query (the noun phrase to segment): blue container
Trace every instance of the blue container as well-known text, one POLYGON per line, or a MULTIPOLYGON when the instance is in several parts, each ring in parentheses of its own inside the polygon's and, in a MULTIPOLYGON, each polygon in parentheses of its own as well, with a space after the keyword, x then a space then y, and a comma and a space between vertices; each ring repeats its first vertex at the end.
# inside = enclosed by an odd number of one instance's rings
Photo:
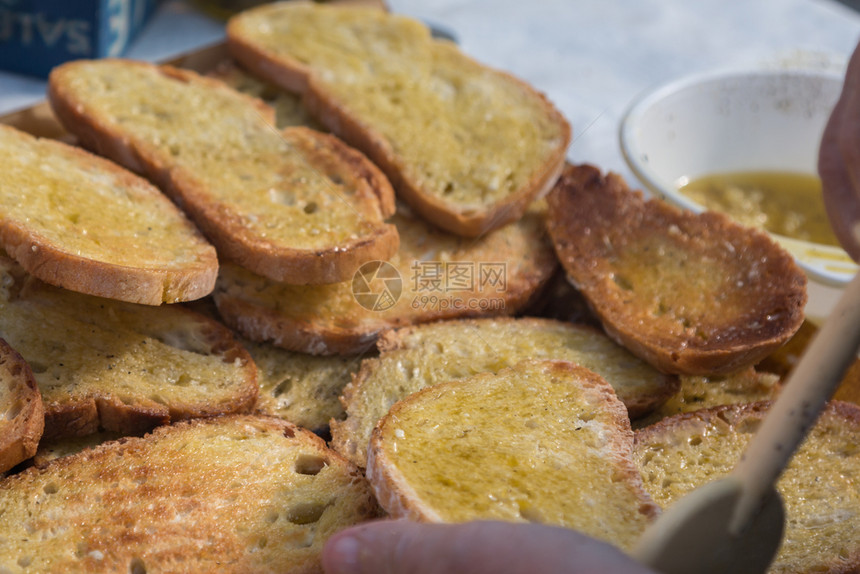
POLYGON ((69 60, 122 55, 129 44, 153 13, 158 0, 0 0, 0 69, 41 77, 45 78, 54 66, 69 60))

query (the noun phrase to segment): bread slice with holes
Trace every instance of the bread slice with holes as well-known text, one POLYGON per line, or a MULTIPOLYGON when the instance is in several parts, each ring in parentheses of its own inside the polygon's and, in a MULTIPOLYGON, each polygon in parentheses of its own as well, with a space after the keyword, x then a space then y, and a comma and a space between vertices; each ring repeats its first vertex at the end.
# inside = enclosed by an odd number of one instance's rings
POLYGON ((92 571, 127 572, 257 572, 302 573, 321 572, 320 553, 326 539, 341 529, 377 516, 377 507, 362 473, 327 448, 317 436, 279 419, 243 414, 182 422, 162 427, 145 437, 118 440, 56 460, 41 469, 34 467, 0 482, 0 569, 9 573, 92 571))
POLYGON ((0 335, 21 354, 33 370, 45 408, 45 439, 80 436, 103 430, 134 434, 147 431, 156 425, 175 420, 252 410, 257 396, 256 367, 248 354, 226 327, 202 315, 176 305, 153 307, 87 296, 49 286, 28 275, 10 261, 5 259, 0 267, 3 289, 0 293, 0 335))
POLYGON ((441 384, 416 392, 397 403, 375 429, 369 449, 367 475, 382 508, 392 516, 432 522, 460 522, 485 519, 552 524, 571 528, 629 550, 656 512, 656 507, 644 490, 632 458, 633 438, 625 408, 606 381, 583 367, 565 361, 526 361, 495 374, 485 373, 466 379, 441 384))
POLYGON ((257 413, 278 417, 325 436, 329 434, 329 420, 343 417, 343 408, 339 400, 342 390, 350 381, 353 373, 358 371, 363 355, 331 356, 317 356, 286 350, 267 343, 258 343, 242 339, 241 343, 249 352, 258 370, 259 393, 255 408, 257 413))
POLYGON ((361 154, 333 136, 300 127, 277 130, 272 110, 258 99, 239 93, 221 82, 183 70, 127 60, 79 60, 56 67, 49 78, 49 100, 60 122, 87 147, 149 177, 184 209, 218 249, 219 256, 275 280, 301 284, 320 284, 347 280, 364 261, 388 258, 397 250, 397 229, 384 221, 394 210, 393 190, 384 175, 361 154))
POLYGON ((514 314, 537 296, 559 266, 545 231, 545 211, 537 204, 520 220, 477 239, 466 239, 438 230, 400 204, 393 220, 398 229, 401 241, 399 252, 386 263, 376 262, 364 268, 350 281, 329 285, 299 286, 276 282, 233 265, 222 264, 213 298, 224 321, 244 336, 255 341, 269 341, 282 348, 318 355, 333 354, 354 355, 371 349, 381 332, 394 327, 458 317, 514 314))
POLYGON ((680 390, 654 411, 646 416, 635 419, 632 423, 634 430, 643 428, 671 416, 722 405, 751 403, 775 399, 781 387, 781 380, 778 375, 759 370, 753 366, 734 373, 710 377, 685 375, 680 377, 680 390))
POLYGON ((38 139, 14 128, 0 125, 0 171, 3 175, 0 185, 0 246, 29 272, 49 283, 88 294, 153 305, 196 299, 210 293, 214 285, 218 266, 215 250, 180 210, 153 185, 108 161, 66 144, 48 139, 38 139))
POLYGON ((666 372, 695 375, 723 375, 754 364, 788 340, 801 327, 806 299, 806 277, 788 253, 763 232, 735 224, 722 214, 683 212, 658 199, 645 200, 640 192, 631 191, 620 176, 602 173, 594 165, 568 166, 547 199, 550 206, 549 230, 564 269, 596 313, 608 333, 633 352, 666 372))
POLYGON ((44 428, 44 411, 40 393, 30 368, 18 352, 8 345, 6 341, 0 338, 0 475, 35 454, 44 428))
MULTIPOLYGON (((860 475, 860 447, 856 438, 860 432, 860 406, 835 401, 830 403, 796 453, 776 485, 785 507, 786 527, 782 545, 769 569, 770 573, 855 572, 860 569, 860 491, 856 486, 856 477, 860 475)), ((667 508, 693 489, 726 475, 736 464, 769 410, 769 402, 742 405, 728 405, 670 417, 635 434, 635 457, 646 488, 661 508, 667 508)))
POLYGON ((307 2, 284 2, 247 10, 232 18, 227 26, 228 44, 234 57, 251 72, 285 89, 300 93, 309 111, 327 128, 368 155, 389 177, 401 198, 423 217, 451 233, 475 237, 522 217, 531 201, 546 192, 558 176, 571 138, 571 126, 545 96, 517 78, 474 61, 449 42, 433 39, 428 28, 416 20, 369 7, 323 5, 307 2))
POLYGON ((366 453, 373 428, 396 402, 421 389, 452 380, 465 378, 484 372, 496 372, 527 359, 551 359, 572 361, 596 372, 611 385, 631 416, 640 416, 652 410, 678 390, 678 379, 659 372, 618 345, 593 327, 546 319, 530 318, 486 318, 447 321, 399 329, 385 333, 378 342, 380 357, 364 360, 359 372, 345 388, 342 399, 347 418, 331 422, 332 446, 359 466, 366 466, 366 453))

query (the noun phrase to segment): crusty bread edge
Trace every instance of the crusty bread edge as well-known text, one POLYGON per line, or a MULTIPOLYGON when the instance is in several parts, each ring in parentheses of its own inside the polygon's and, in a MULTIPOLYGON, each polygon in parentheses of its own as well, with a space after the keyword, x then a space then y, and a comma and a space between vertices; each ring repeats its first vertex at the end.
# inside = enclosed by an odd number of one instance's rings
POLYGON ((9 424, 11 428, 0 437, 0 475, 22 461, 29 459, 35 454, 44 429, 44 409, 39 390, 31 369, 21 355, 0 337, 0 353, 7 363, 11 363, 8 368, 10 376, 18 378, 19 396, 15 397, 23 403, 21 409, 17 415, 9 424))

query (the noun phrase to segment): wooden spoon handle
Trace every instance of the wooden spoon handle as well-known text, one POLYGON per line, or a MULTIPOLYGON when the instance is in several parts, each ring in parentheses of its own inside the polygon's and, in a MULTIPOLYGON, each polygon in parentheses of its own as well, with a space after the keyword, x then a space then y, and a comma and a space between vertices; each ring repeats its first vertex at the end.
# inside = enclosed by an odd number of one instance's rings
POLYGON ((744 484, 730 527, 732 534, 740 534, 762 503, 762 499, 776 481, 839 384, 847 369, 856 358, 860 340, 860 272, 847 286, 835 308, 801 358, 733 472, 744 484))

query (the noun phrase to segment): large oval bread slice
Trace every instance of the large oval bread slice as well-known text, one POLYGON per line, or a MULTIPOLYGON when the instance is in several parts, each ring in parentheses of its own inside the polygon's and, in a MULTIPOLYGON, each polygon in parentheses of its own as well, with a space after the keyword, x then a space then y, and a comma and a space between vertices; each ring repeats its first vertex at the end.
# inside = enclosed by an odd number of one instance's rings
POLYGON ((55 460, 41 469, 35 467, 0 482, 0 570, 15 574, 27 572, 196 572, 321 573, 320 553, 325 540, 339 530, 377 516, 376 504, 364 477, 311 433, 275 418, 236 415, 178 423, 162 427, 145 437, 122 439, 55 460))
POLYGON ((618 345, 599 331, 591 327, 546 319, 530 318, 489 318, 448 321, 404 328, 385 333, 378 342, 381 356, 363 361, 360 371, 344 389, 342 399, 347 417, 331 422, 332 446, 359 466, 365 466, 367 449, 373 427, 397 401, 428 386, 485 372, 497 372, 527 359, 554 359, 571 361, 594 371, 610 383, 632 417, 640 416, 652 410, 678 390, 678 378, 662 374, 618 345))
POLYGON ((213 297, 225 322, 251 340, 266 341, 287 349, 314 354, 357 354, 372 348, 380 332, 395 327, 457 317, 514 314, 532 300, 559 266, 545 231, 545 213, 537 206, 520 220, 477 239, 464 239, 436 229, 411 213, 401 205, 392 220, 398 228, 401 242, 399 252, 386 263, 377 262, 361 269, 351 281, 328 285, 299 286, 276 282, 229 264, 222 264, 213 297))
POLYGON ((197 299, 210 293, 214 285, 218 266, 215 250, 177 207, 153 185, 110 162, 79 149, 51 139, 39 139, 11 127, 0 126, 0 246, 29 272, 49 283, 88 294, 152 305, 197 299))
POLYGON ((326 6, 308 2, 282 2, 248 10, 234 17, 228 24, 228 44, 235 58, 254 73, 284 88, 301 93, 310 112, 327 128, 368 155, 388 175, 400 197, 431 222, 457 235, 478 236, 521 217, 531 201, 545 192, 558 176, 572 135, 569 124, 548 99, 518 78, 475 62, 450 43, 433 39, 427 27, 415 20, 369 7, 326 6))
POLYGON ((30 368, 21 356, 0 337, 0 475, 17 464, 33 456, 36 452, 44 427, 44 411, 40 393, 30 368))
POLYGON ((568 166, 547 199, 550 206, 549 230, 563 267, 599 317, 607 332, 630 350, 666 372, 697 375, 727 374, 757 362, 789 339, 803 322, 807 280, 790 255, 763 232, 737 225, 721 214, 683 212, 658 199, 645 201, 641 193, 632 191, 617 174, 602 174, 595 166, 568 166))
POLYGON ((29 276, 6 259, 0 271, 4 287, 0 302, 0 335, 23 356, 33 370, 45 407, 45 439, 91 434, 101 429, 127 433, 140 433, 172 420, 248 411, 253 408, 257 395, 256 368, 249 355, 226 327, 200 314, 176 305, 154 307, 92 297, 48 286, 29 276))
POLYGON ((583 367, 560 361, 526 361, 496 374, 486 373, 424 389, 397 403, 375 429, 369 450, 367 475, 379 502, 390 515, 434 522, 460 522, 483 519, 552 524, 572 528, 629 550, 657 510, 646 494, 632 459, 633 436, 625 410, 608 383, 583 367))
MULTIPOLYGON (((776 487, 784 503, 786 515, 783 543, 768 572, 774 573, 843 573, 860 571, 860 490, 857 486, 857 478, 860 474, 860 406, 834 401, 828 405, 778 481, 776 487)), ((693 489, 727 475, 736 464, 768 411, 769 402, 744 405, 728 405, 672 417, 636 433, 635 456, 646 488, 660 507, 667 508, 693 489)))
POLYGON ((301 284, 333 283, 351 278, 358 266, 367 260, 386 259, 397 250, 397 229, 383 221, 394 211, 394 195, 388 180, 368 159, 333 136, 300 127, 276 130, 272 110, 258 99, 238 93, 221 82, 189 71, 131 61, 106 59, 97 61, 81 60, 54 68, 49 81, 49 99, 58 118, 85 146, 147 176, 183 207, 217 248, 220 256, 275 280, 301 284))

